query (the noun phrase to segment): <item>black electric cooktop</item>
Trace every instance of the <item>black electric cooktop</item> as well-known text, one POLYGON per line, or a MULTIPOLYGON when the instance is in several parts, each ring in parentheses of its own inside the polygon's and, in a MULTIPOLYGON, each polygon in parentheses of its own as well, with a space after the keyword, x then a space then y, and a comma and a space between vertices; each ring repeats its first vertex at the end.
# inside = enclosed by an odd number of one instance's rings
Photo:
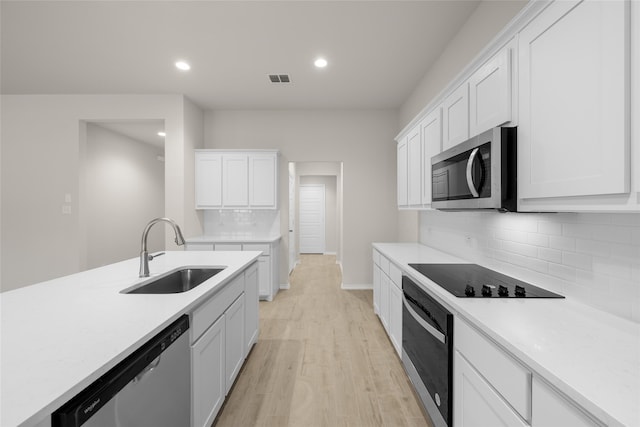
POLYGON ((469 297, 490 298, 565 298, 560 295, 478 265, 474 264, 408 264, 413 268, 443 288, 457 297, 465 298, 469 297))

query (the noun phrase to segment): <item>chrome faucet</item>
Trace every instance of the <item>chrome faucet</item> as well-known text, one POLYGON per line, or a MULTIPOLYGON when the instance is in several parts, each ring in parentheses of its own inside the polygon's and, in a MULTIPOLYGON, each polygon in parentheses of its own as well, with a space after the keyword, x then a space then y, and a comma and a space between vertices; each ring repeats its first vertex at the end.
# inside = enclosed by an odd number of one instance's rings
POLYGON ((158 222, 166 222, 170 224, 174 230, 175 234, 175 243, 180 246, 185 244, 185 241, 179 226, 171 218, 155 218, 147 224, 143 232, 141 241, 140 266, 139 277, 149 277, 149 261, 154 258, 148 254, 147 245, 147 236, 152 226, 158 222))

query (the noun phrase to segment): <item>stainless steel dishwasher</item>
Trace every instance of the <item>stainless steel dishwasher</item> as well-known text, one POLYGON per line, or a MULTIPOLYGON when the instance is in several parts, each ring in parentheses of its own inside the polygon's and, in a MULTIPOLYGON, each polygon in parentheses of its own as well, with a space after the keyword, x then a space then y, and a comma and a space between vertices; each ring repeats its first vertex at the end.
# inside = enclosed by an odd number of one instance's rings
POLYGON ((52 414, 52 427, 173 427, 190 425, 190 360, 188 336, 189 320, 185 314, 73 398, 52 414))

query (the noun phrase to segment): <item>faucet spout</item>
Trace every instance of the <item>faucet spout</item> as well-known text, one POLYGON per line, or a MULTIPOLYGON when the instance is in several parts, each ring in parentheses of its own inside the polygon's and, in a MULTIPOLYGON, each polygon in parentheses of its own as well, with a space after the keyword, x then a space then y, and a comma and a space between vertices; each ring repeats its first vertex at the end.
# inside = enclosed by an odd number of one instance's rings
POLYGON ((178 246, 186 244, 180 228, 175 221, 169 218, 155 218, 147 224, 142 234, 141 244, 139 277, 149 277, 149 257, 147 247, 147 240, 148 234, 153 225, 159 222, 165 222, 172 226, 175 234, 175 242, 178 246))

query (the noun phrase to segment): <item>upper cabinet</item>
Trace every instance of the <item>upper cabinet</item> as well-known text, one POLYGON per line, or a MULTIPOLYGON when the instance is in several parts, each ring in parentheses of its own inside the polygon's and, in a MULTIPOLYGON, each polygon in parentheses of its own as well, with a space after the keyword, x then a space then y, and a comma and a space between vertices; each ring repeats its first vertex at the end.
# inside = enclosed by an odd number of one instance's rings
POLYGON ((397 147, 397 203, 399 207, 408 207, 408 201, 408 151, 407 138, 399 141, 397 147))
POLYGON ((491 128, 499 126, 512 120, 512 45, 509 44, 488 61, 469 78, 469 122, 470 136, 475 136, 491 128))
POLYGON ((421 206, 421 200, 421 149, 420 126, 416 126, 409 134, 407 141, 407 148, 408 180, 408 202, 409 206, 421 206))
POLYGON ((431 177, 431 158, 441 152, 442 148, 442 109, 439 105, 420 122, 421 138, 422 158, 421 162, 422 166, 421 172, 422 192, 421 198, 423 206, 429 207, 431 203, 432 184, 431 177))
POLYGON ((468 139, 469 137, 469 87, 468 82, 465 82, 445 98, 443 105, 443 127, 444 131, 443 150, 450 148, 468 139))
POLYGON ((625 193, 629 191, 629 81, 629 42, 628 38, 629 2, 605 1, 555 1, 524 28, 519 34, 519 127, 518 132, 519 156, 518 190, 520 199, 614 194, 625 193))
POLYGON ((237 209, 241 208, 260 209, 277 209, 277 151, 237 151, 215 150, 196 150, 195 157, 195 187, 196 209, 237 209))

